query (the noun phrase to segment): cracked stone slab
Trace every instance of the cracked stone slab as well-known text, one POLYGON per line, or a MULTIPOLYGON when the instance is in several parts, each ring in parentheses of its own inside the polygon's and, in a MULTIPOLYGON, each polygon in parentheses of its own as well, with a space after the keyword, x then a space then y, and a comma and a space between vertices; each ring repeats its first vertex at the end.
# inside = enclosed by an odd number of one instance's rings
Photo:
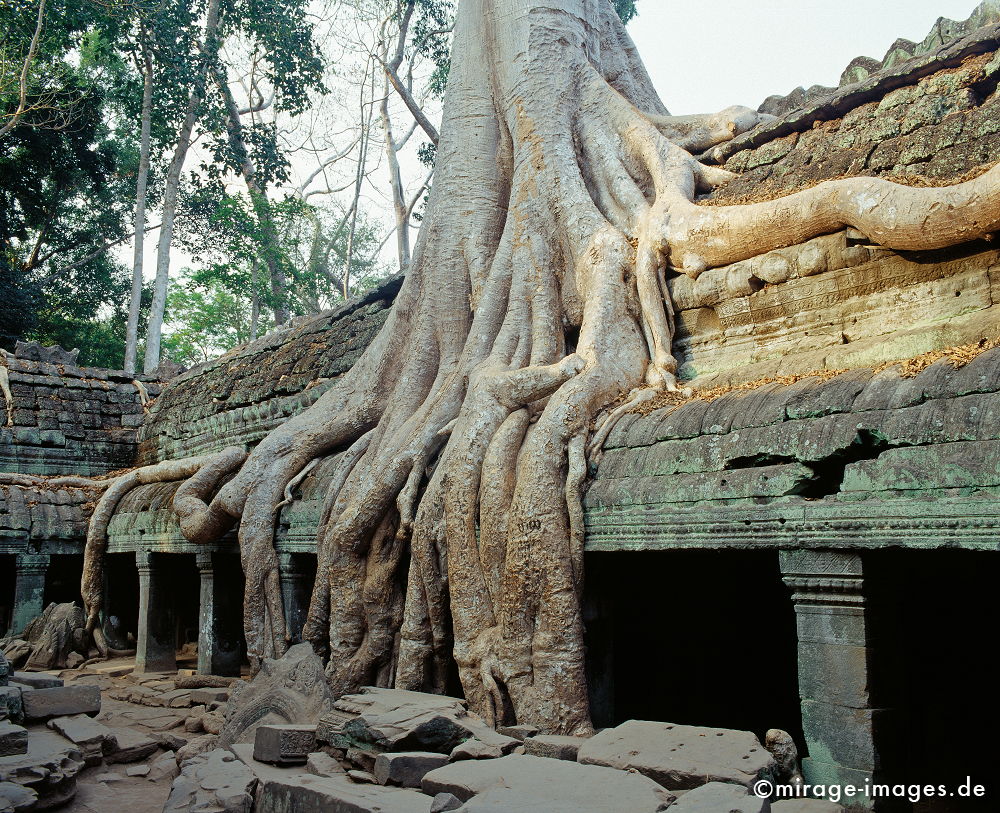
POLYGON ((460 810, 478 813, 515 813, 544 810, 548 813, 606 813, 619 810, 631 813, 653 813, 664 810, 674 801, 675 796, 650 779, 638 773, 621 771, 599 766, 523 755, 512 755, 492 760, 467 760, 453 763, 426 774, 421 785, 425 794, 450 793, 465 803, 460 810))
POLYGON ((749 794, 746 787, 727 783, 713 782, 689 791, 681 796, 671 809, 672 813, 769 813, 771 808, 767 799, 763 799, 749 794))
POLYGON ((288 778, 277 778, 266 781, 258 791, 254 813, 286 813, 290 811, 321 811, 325 813, 427 813, 430 808, 432 799, 416 790, 384 787, 376 784, 359 784, 344 776, 322 777, 293 772, 288 778))
POLYGON ((770 776, 775 768, 775 760, 752 732, 631 720, 615 728, 604 730, 590 739, 581 747, 578 757, 579 763, 605 766, 622 770, 635 770, 672 790, 690 789, 712 782, 727 782, 750 787, 757 778, 770 776))
POLYGON ((249 813, 253 806, 254 794, 258 781, 254 773, 230 751, 219 748, 193 758, 187 762, 173 782, 170 794, 162 813, 187 813, 194 810, 212 810, 221 813, 249 813))

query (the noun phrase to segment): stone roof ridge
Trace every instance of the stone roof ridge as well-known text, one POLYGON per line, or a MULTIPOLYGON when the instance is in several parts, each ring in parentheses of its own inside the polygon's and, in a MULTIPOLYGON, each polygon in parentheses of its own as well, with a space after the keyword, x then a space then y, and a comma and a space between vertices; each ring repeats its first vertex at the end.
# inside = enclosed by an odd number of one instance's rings
POLYGON ((293 318, 283 325, 252 341, 235 347, 220 356, 193 366, 182 373, 178 378, 188 379, 244 354, 253 354, 269 347, 285 344, 294 332, 308 332, 306 328, 319 321, 326 323, 334 322, 378 300, 395 296, 405 277, 404 273, 398 273, 379 282, 375 287, 354 296, 334 308, 293 318))
POLYGON ((1000 23, 1000 0, 983 0, 966 20, 955 21, 945 17, 939 17, 925 38, 919 44, 903 38, 895 40, 880 61, 867 56, 860 56, 851 61, 840 77, 838 88, 815 85, 807 89, 800 86, 785 96, 771 95, 758 107, 758 112, 781 116, 802 108, 808 103, 830 95, 838 89, 864 81, 874 74, 890 69, 916 57, 930 53, 951 42, 960 39, 985 26, 1000 23))
MULTIPOLYGON (((955 23, 942 18, 937 29, 915 48, 915 54, 906 59, 894 58, 878 63, 860 57, 852 62, 853 77, 865 71, 865 78, 834 88, 815 86, 807 91, 799 87, 787 97, 770 97, 786 100, 789 109, 785 110, 776 102, 766 101, 760 110, 777 110, 767 120, 745 133, 706 152, 700 159, 712 163, 722 164, 738 152, 758 148, 779 138, 808 130, 818 123, 838 119, 864 104, 879 101, 893 90, 917 84, 920 80, 944 70, 957 68, 970 58, 997 51, 1000 46, 1000 0, 986 0, 969 20, 993 20, 968 31, 969 21, 955 23), (939 43, 925 52, 919 52, 924 43, 939 43), (939 41, 949 32, 956 36, 939 41), (876 65, 881 69, 866 73, 876 65)), ((905 54, 904 40, 897 40, 889 56, 905 54)))

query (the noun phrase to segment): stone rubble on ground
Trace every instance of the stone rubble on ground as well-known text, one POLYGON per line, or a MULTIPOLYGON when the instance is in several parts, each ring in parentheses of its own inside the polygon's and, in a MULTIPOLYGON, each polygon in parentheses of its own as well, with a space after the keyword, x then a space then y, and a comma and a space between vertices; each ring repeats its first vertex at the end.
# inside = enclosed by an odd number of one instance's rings
POLYGON ((614 728, 606 729, 587 741, 580 749, 578 759, 579 763, 605 766, 622 770, 634 769, 671 790, 686 790, 712 782, 736 783, 749 787, 759 778, 774 778, 775 760, 752 732, 632 720, 614 728))
POLYGON ((671 808, 671 813, 768 813, 771 809, 769 801, 750 794, 744 786, 719 782, 712 782, 684 793, 671 808))

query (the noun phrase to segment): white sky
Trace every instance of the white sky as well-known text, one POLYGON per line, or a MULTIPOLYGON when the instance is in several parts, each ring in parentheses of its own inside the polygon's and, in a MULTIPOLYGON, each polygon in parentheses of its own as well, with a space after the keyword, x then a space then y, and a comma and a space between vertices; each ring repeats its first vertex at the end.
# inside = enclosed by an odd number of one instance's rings
POLYGON ((737 103, 755 108, 770 94, 786 94, 798 86, 837 85, 842 72, 853 58, 862 55, 880 59, 898 37, 920 42, 940 16, 964 21, 979 4, 976 0, 736 0, 638 0, 639 14, 628 27, 660 96, 673 115, 712 112, 737 103))

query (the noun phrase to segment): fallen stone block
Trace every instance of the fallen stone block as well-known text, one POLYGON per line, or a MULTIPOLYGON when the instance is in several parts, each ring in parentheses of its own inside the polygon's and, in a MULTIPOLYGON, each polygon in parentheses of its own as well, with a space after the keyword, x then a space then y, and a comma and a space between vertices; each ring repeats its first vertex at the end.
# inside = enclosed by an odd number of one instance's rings
POLYGON ((214 702, 224 702, 228 701, 230 694, 229 688, 204 688, 200 689, 195 689, 190 691, 191 705, 203 705, 207 706, 214 702))
POLYGON ((118 751, 118 744, 114 733, 107 727, 84 714, 67 717, 58 717, 48 721, 48 726, 79 747, 87 766, 98 765, 104 758, 118 751))
POLYGON ((126 775, 130 777, 147 777, 150 772, 150 766, 147 764, 134 764, 126 766, 126 775))
POLYGON ((286 813, 290 811, 321 811, 325 813, 428 813, 430 799, 423 794, 413 790, 384 787, 379 785, 355 783, 345 776, 331 777, 322 777, 305 774, 294 774, 285 779, 275 779, 264 782, 257 792, 254 813, 286 813))
POLYGON ((449 757, 445 755, 427 752, 399 752, 380 754, 376 759, 373 772, 377 783, 381 785, 390 785, 407 788, 420 788, 421 781, 427 773, 448 763, 449 757))
POLYGON ((373 772, 375 763, 378 756, 378 752, 361 748, 348 748, 345 755, 347 761, 359 769, 364 771, 373 772))
POLYGON ((194 705, 192 698, 192 692, 185 689, 174 689, 161 695, 160 699, 163 706, 173 708, 186 708, 194 705))
POLYGON ((111 728, 109 730, 115 741, 115 748, 106 757, 107 763, 132 763, 142 761, 154 753, 158 748, 157 740, 151 735, 129 728, 111 728))
POLYGON ((150 735, 158 744, 162 748, 167 751, 176 751, 188 743, 188 738, 184 738, 168 732, 155 732, 150 735))
POLYGON ((583 764, 599 765, 624 770, 635 770, 671 790, 691 789, 714 781, 739 784, 749 788, 757 778, 772 776, 775 766, 774 759, 752 732, 633 720, 611 729, 606 729, 585 742, 580 749, 577 760, 583 764))
POLYGON ((31 813, 36 807, 38 796, 33 790, 17 783, 9 782, 0 782, 0 813, 31 813))
POLYGON ((219 813, 249 813, 254 804, 254 792, 258 781, 255 775, 230 751, 219 748, 190 759, 172 783, 171 791, 162 813, 188 813, 193 810, 213 810, 219 813))
POLYGON ((25 720, 46 720, 51 718, 81 714, 96 715, 101 711, 101 694, 97 686, 76 685, 36 689, 26 689, 22 691, 25 720))
POLYGON ((347 770, 347 776, 354 782, 362 784, 378 784, 373 774, 367 771, 359 770, 347 770))
POLYGON ((537 735, 524 740, 525 754, 541 757, 573 761, 577 761, 578 753, 582 745, 586 742, 586 738, 560 735, 537 735))
POLYGON ((4 757, 17 755, 26 754, 28 749, 28 734, 26 729, 18 725, 10 723, 6 721, 0 721, 0 757, 4 757))
POLYGON ((37 810, 44 810, 64 804, 75 796, 77 775, 84 766, 82 754, 75 745, 53 731, 31 731, 28 741, 28 749, 25 754, 0 757, 0 782, 11 782, 25 786, 37 794, 37 810))
POLYGON ((190 740, 187 744, 177 751, 176 756, 177 763, 182 766, 189 760, 209 751, 214 750, 218 744, 218 736, 207 734, 190 740))
MULTIPOLYGON (((384 751, 425 751, 448 754, 455 746, 475 735, 485 725, 479 718, 469 714, 463 701, 452 697, 403 690, 366 687, 359 694, 343 696, 334 704, 334 712, 357 715, 339 725, 339 733, 334 733, 329 741, 335 746, 345 748, 360 744, 367 744, 384 751)), ((333 728, 321 725, 324 732, 333 728)))
POLYGON ((10 677, 10 681, 32 689, 41 689, 61 687, 64 685, 64 681, 57 677, 46 673, 26 672, 14 672, 10 677))
POLYGON ((534 726, 525 724, 510 726, 502 726, 497 729, 499 733, 516 739, 522 741, 528 738, 535 736, 539 733, 539 729, 534 726))
POLYGON ((452 794, 448 793, 439 793, 434 798, 430 809, 430 813, 445 813, 448 811, 457 810, 462 806, 462 802, 452 794))
POLYGON ((158 756, 149 763, 149 770, 148 779, 151 781, 158 781, 162 779, 174 779, 179 775, 180 769, 177 764, 176 755, 173 751, 166 751, 158 756))
POLYGON ((509 813, 535 811, 551 813, 604 813, 611 811, 627 811, 631 813, 655 813, 666 809, 676 799, 673 795, 653 781, 637 773, 530 756, 513 755, 491 760, 469 760, 451 763, 426 774, 420 786, 425 794, 449 793, 465 803, 461 811, 489 811, 509 813))
POLYGON ((182 675, 179 673, 175 681, 176 688, 181 689, 220 688, 228 689, 241 680, 236 677, 229 677, 197 674, 189 675, 182 675))
POLYGON ((741 785, 716 782, 712 782, 687 792, 671 807, 671 813, 768 813, 771 809, 768 799, 763 799, 749 794, 747 788, 741 785))
POLYGON ((23 711, 22 692, 20 688, 16 686, 11 685, 0 687, 0 720, 9 719, 19 723, 23 718, 23 711))
POLYGON ((450 761, 455 761, 473 759, 495 759, 504 756, 500 748, 494 745, 488 745, 475 738, 472 738, 456 746, 451 752, 450 757, 450 761))
MULTIPOLYGON (((313 724, 332 706, 333 698, 326 676, 324 664, 308 643, 292 646, 281 659, 265 659, 257 675, 248 683, 236 683, 225 712, 224 724, 219 731, 221 745, 225 747, 238 743, 253 743, 255 730, 259 725, 276 724, 313 724)), ((215 733, 210 714, 203 719, 204 730, 215 733)))
POLYGON ((313 775, 320 776, 334 776, 345 775, 346 771, 335 758, 323 752, 315 752, 308 755, 306 765, 307 772, 313 775))
POLYGON ((843 813, 844 809, 841 805, 825 800, 806 798, 788 799, 776 802, 771 805, 771 813, 843 813))
POLYGON ((255 734, 253 758, 259 761, 274 764, 301 764, 306 762, 307 755, 316 749, 316 725, 264 725, 257 727, 255 734))

